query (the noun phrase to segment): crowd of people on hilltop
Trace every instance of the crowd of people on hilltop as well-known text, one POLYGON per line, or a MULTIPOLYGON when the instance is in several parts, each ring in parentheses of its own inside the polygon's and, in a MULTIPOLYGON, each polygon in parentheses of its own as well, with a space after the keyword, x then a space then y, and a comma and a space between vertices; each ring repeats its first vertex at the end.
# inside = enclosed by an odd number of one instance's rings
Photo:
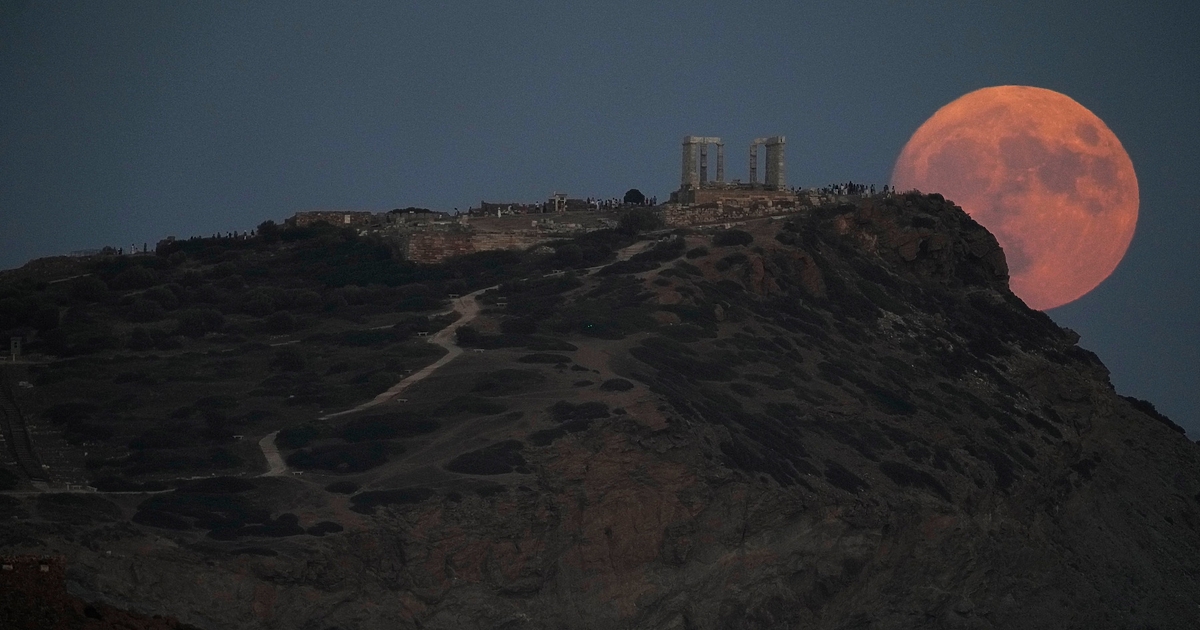
POLYGON ((615 197, 607 199, 593 198, 589 197, 586 200, 589 208, 600 210, 610 210, 633 207, 641 207, 645 206, 652 207, 657 205, 657 196, 643 198, 642 203, 635 203, 629 202, 619 197, 615 197))
POLYGON ((832 184, 827 186, 815 189, 792 188, 796 194, 811 192, 828 195, 842 195, 875 196, 879 194, 886 195, 896 193, 895 188, 885 184, 882 187, 882 191, 878 193, 875 185, 860 184, 851 181, 844 183, 832 184))

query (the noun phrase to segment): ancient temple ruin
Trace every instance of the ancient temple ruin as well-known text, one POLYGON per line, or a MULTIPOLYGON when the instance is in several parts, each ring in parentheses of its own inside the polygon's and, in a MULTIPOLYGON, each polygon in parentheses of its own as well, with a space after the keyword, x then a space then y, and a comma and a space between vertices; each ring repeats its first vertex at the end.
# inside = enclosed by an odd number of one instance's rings
POLYGON ((785 150, 786 139, 783 135, 757 138, 749 146, 749 182, 736 181, 725 182, 724 143, 720 137, 684 136, 682 144, 681 183, 679 190, 671 194, 671 202, 685 205, 708 204, 723 204, 774 203, 794 201, 795 195, 787 188, 785 170, 785 150), (716 146, 716 178, 710 181, 708 177, 709 158, 708 151, 710 146, 716 146), (758 181, 759 164, 758 155, 760 146, 766 147, 764 175, 762 183, 758 181))

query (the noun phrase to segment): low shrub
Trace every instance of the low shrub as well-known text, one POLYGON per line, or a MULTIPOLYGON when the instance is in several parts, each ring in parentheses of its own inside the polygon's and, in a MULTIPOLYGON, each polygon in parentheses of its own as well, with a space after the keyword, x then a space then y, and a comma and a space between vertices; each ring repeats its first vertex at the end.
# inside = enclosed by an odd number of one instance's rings
POLYGON ((5 469, 0 468, 0 491, 10 491, 18 486, 20 479, 17 475, 5 469))
POLYGON ((325 489, 331 493, 346 494, 352 494, 358 491, 360 487, 359 484, 351 481, 338 481, 327 485, 325 489))
POLYGON ((491 475, 511 473, 515 470, 519 472, 529 472, 524 468, 527 461, 519 454, 523 447, 523 443, 517 440, 507 440, 473 451, 459 455, 444 466, 446 470, 459 473, 477 475, 491 475))
POLYGON ((521 357, 517 360, 523 363, 538 364, 566 364, 572 362, 571 358, 563 355, 544 353, 536 353, 521 357))
POLYGON ((191 494, 233 494, 254 490, 257 486, 249 480, 233 477, 215 477, 189 481, 176 488, 176 493, 191 494))
POLYGON ((122 509, 116 504, 100 496, 85 494, 55 493, 39 494, 36 503, 38 513, 45 519, 60 522, 67 522, 90 525, 97 521, 110 521, 122 519, 122 509))
POLYGON ((753 242, 753 236, 746 231, 734 229, 720 231, 714 235, 712 241, 714 246, 723 247, 748 245, 753 242))
POLYGON ((553 418, 560 423, 572 420, 590 420, 610 417, 609 406, 602 402, 597 401, 575 404, 565 401, 559 401, 549 408, 549 410, 553 418))
POLYGON ((276 436, 276 444, 281 447, 288 449, 296 449, 305 447, 313 441, 326 433, 326 428, 312 423, 307 423, 281 429, 276 436))
POLYGON ((924 488, 930 490, 948 502, 953 502, 952 497, 943 485, 929 473, 899 462, 885 461, 878 464, 881 472, 899 486, 915 488, 924 488))
POLYGON ((377 441, 343 445, 339 444, 321 446, 297 451, 288 456, 286 460, 289 466, 301 469, 317 469, 338 472, 361 472, 381 465, 387 462, 389 448, 387 443, 377 441))
POLYGON ((350 500, 352 504, 350 509, 356 512, 364 514, 374 514, 377 507, 392 505, 404 505, 421 503, 435 495, 434 491, 427 488, 416 487, 399 489, 371 491, 353 495, 350 500))
POLYGON ((836 487, 856 495, 861 490, 869 489, 869 484, 865 481, 841 465, 836 462, 831 461, 827 461, 824 475, 827 481, 836 487))
POLYGON ((343 526, 335 522, 327 521, 321 521, 309 527, 306 531, 308 535, 320 537, 330 533, 337 533, 344 530, 343 526))
POLYGON ((388 413, 369 416, 353 419, 341 428, 339 435, 348 442, 361 442, 383 440, 395 438, 406 438, 435 431, 439 426, 437 422, 433 420, 419 418, 413 414, 405 413, 388 413))
POLYGON ((542 383, 546 380, 546 376, 541 372, 533 370, 502 369, 482 375, 470 392, 487 396, 503 396, 518 392, 528 387, 542 383))
POLYGON ((184 531, 192 528, 190 522, 171 513, 154 510, 140 510, 131 518, 132 522, 143 525, 160 529, 167 529, 179 531, 184 531))
POLYGON ((152 492, 166 490, 167 486, 164 483, 156 481, 140 482, 133 481, 125 478, 109 475, 94 480, 91 485, 101 492, 152 492))
POLYGON ((529 443, 535 446, 546 446, 550 444, 554 441, 566 435, 566 430, 562 427, 555 427, 557 428, 536 431, 528 436, 529 443))
POLYGON ((632 389, 636 386, 632 382, 622 378, 615 378, 604 381, 600 386, 600 389, 604 391, 614 391, 618 392, 627 391, 632 389))

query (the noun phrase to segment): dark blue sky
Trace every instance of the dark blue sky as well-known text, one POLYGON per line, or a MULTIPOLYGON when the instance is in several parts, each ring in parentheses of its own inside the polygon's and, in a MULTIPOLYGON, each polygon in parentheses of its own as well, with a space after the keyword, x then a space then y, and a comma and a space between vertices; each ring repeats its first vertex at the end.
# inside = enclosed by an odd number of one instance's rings
POLYGON ((1049 313, 1105 360, 1121 393, 1146 398, 1200 438, 1200 36, 1200 3, 1190 2, 625 2, 297 2, 277 3, 53 2, 0 0, 0 268, 71 250, 241 229, 310 208, 388 209, 409 204, 450 210, 489 200, 540 200, 556 189, 577 196, 617 196, 632 186, 663 198, 678 184, 678 144, 683 134, 720 135, 730 144, 729 177, 745 177, 740 148, 756 136, 787 134, 789 184, 818 185, 847 180, 884 183, 905 140, 936 109, 966 92, 990 85, 1029 84, 1066 93, 1101 117, 1123 142, 1139 175, 1142 198, 1139 226, 1127 256, 1114 275, 1088 296, 1049 313))

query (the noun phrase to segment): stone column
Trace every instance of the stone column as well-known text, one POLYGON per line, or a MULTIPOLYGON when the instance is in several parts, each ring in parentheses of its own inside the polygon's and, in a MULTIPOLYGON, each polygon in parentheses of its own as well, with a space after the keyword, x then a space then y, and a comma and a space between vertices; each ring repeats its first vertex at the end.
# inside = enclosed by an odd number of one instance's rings
POLYGON ((758 157, 757 153, 758 145, 758 140, 751 143, 749 151, 749 183, 753 184, 757 183, 757 171, 758 157))
POLYGON ((707 154, 708 146, 707 142, 701 142, 699 145, 699 182, 702 187, 708 180, 707 176, 708 158, 707 154))
POLYGON ((785 142, 785 136, 776 136, 766 140, 766 174, 765 183, 780 190, 786 187, 785 164, 784 152, 785 142))
POLYGON ((723 142, 719 142, 716 144, 717 148, 717 163, 716 180, 719 184, 724 182, 724 147, 723 142))
POLYGON ((687 136, 683 137, 682 150, 681 189, 698 187, 698 178, 696 170, 696 159, 695 152, 696 146, 692 136, 687 136))

